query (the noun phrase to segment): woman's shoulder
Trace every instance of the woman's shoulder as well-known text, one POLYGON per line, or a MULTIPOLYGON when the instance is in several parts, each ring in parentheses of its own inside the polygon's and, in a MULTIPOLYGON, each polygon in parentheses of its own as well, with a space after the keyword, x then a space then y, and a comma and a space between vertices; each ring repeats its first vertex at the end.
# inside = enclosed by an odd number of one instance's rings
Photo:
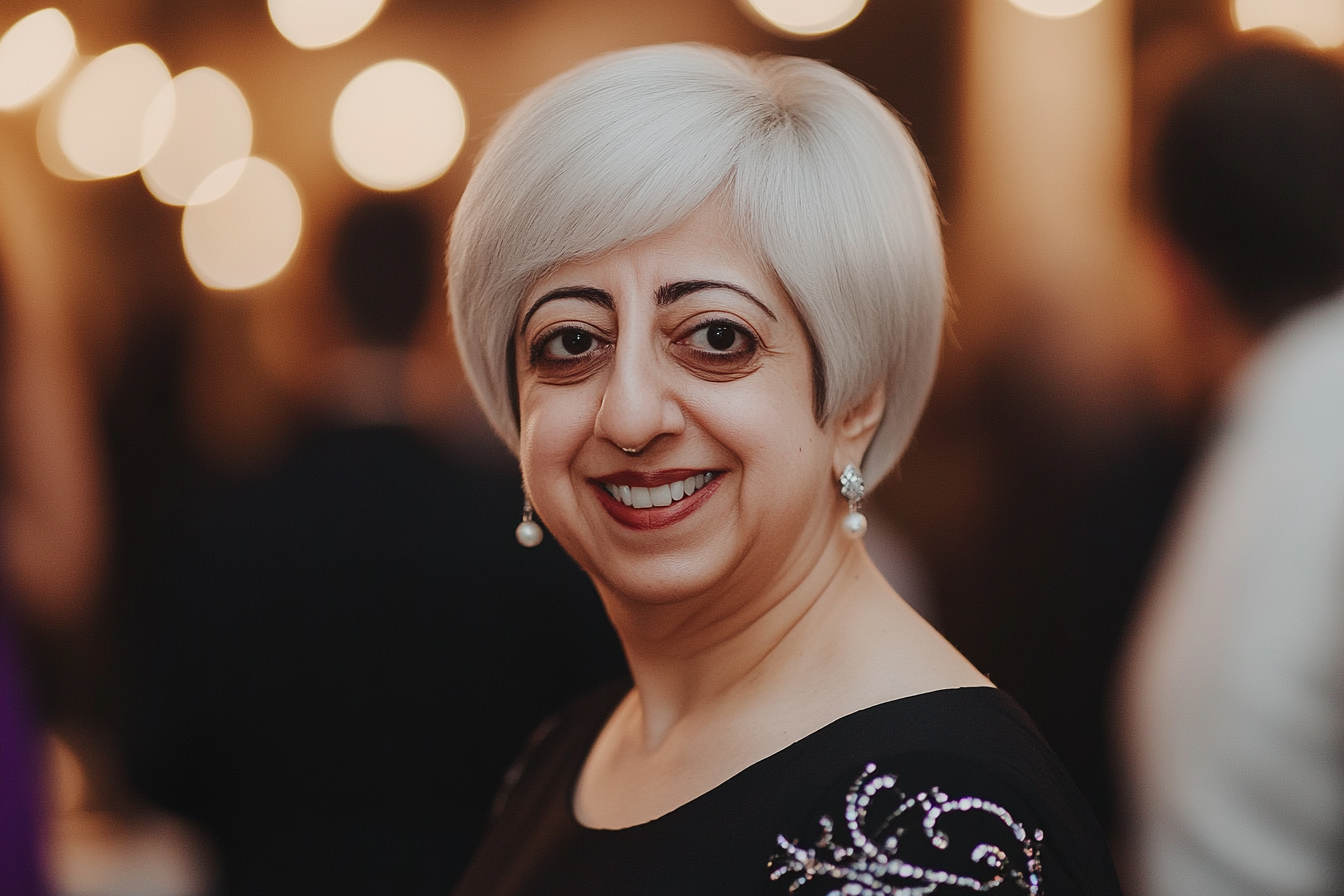
POLYGON ((999 878, 1014 893, 1116 893, 1119 887, 1103 835, 1085 802, 1027 716, 1011 698, 994 688, 976 687, 935 691, 881 704, 841 718, 774 757, 775 773, 786 777, 813 775, 817 783, 808 807, 777 835, 770 876, 784 889, 799 893, 829 892, 846 883, 929 887, 938 894, 979 891, 999 878))
POLYGON ((847 715, 816 732, 817 749, 834 755, 838 752, 852 754, 884 750, 888 753, 934 753, 983 765, 1004 774, 1043 781, 1061 778, 1065 784, 1070 784, 1058 760, 1024 710, 1005 692, 993 687, 957 687, 930 691, 879 704, 847 715))

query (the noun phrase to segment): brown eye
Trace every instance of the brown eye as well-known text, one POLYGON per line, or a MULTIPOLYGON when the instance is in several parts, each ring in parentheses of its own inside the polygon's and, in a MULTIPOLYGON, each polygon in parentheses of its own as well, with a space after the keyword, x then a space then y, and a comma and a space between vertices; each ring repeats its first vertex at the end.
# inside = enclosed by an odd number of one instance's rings
POLYGON ((553 336, 545 345, 545 355, 552 358, 576 357, 584 354, 592 349, 594 342, 593 336, 586 331, 577 329, 567 329, 553 336))
POLYGON ((602 336, 582 326, 576 325, 560 325, 539 336, 532 344, 529 354, 531 364, 544 378, 554 382, 566 382, 585 377, 596 368, 609 353, 611 346, 602 336))
POLYGON ((693 327, 673 343, 672 350, 681 363, 698 375, 712 381, 727 381, 751 374, 760 364, 765 350, 755 333, 744 324, 730 319, 719 318, 694 322, 693 327))
POLYGON ((705 323, 693 332, 686 340, 687 344, 707 354, 718 354, 735 355, 752 352, 757 344, 755 338, 739 326, 722 319, 705 323))
POLYGON ((737 337, 737 332, 730 326, 720 323, 715 323, 706 328, 705 339, 710 348, 721 351, 727 351, 732 349, 737 337))

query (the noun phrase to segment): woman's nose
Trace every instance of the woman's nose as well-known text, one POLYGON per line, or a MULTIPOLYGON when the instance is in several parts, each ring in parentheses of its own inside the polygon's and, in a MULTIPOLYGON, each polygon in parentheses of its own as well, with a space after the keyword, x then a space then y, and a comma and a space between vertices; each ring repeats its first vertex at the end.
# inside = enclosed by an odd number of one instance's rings
POLYGON ((635 347, 619 344, 595 423, 595 435, 630 454, 644 450, 661 436, 678 433, 684 429, 684 418, 668 373, 650 348, 643 346, 635 347))

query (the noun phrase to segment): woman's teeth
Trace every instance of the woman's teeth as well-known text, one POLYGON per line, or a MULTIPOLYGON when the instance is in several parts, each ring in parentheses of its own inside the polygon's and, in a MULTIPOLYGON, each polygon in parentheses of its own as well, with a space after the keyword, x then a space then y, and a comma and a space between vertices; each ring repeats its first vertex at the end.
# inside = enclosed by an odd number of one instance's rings
POLYGON ((655 487, 619 486, 603 483, 604 487, 612 497, 626 505, 637 509, 668 506, 692 494, 714 478, 714 472, 707 472, 688 477, 686 479, 655 487))

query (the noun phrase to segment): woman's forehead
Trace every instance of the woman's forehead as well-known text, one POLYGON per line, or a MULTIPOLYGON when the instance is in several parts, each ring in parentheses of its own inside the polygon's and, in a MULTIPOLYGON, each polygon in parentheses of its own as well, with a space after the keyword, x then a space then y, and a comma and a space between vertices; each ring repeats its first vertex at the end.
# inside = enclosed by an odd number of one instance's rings
POLYGON ((654 280, 720 279, 738 277, 760 284, 763 288, 783 290, 772 267, 758 250, 744 239, 736 216, 723 202, 711 201, 703 204, 677 223, 652 235, 616 245, 608 249, 559 262, 542 273, 527 291, 520 314, 524 314, 528 303, 543 293, 564 283, 611 279, 616 276, 631 275, 654 280))

